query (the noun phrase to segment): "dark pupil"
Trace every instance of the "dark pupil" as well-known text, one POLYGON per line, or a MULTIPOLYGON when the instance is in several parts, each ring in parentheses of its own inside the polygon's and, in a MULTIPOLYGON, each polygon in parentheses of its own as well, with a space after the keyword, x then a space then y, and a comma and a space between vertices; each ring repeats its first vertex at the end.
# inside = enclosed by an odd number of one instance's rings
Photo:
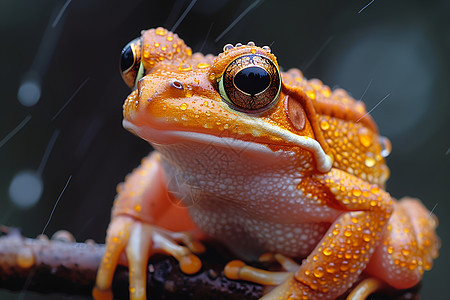
POLYGON ((270 84, 270 75, 263 69, 259 67, 249 67, 240 71, 235 75, 234 79, 234 83, 237 88, 243 92, 251 95, 255 95, 265 90, 270 84))
POLYGON ((134 57, 132 49, 130 45, 128 45, 124 48, 123 49, 121 55, 121 60, 120 65, 122 73, 123 72, 127 70, 134 65, 134 57))

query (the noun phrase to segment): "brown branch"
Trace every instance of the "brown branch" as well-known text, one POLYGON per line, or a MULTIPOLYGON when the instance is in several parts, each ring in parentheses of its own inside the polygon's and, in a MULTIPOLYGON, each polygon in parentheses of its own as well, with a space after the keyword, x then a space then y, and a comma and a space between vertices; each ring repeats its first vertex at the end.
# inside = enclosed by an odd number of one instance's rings
MULTIPOLYGON (((24 238, 17 229, 3 227, 3 231, 8 234, 0 237, 0 288, 16 291, 24 289, 41 293, 57 293, 69 295, 79 295, 90 296, 95 282, 96 271, 104 250, 104 245, 99 245, 92 242, 82 243, 71 242, 70 234, 60 232, 54 235, 51 240, 45 237, 34 239, 24 238)), ((229 280, 221 273, 226 260, 217 256, 210 256, 211 251, 202 257, 203 269, 192 277, 181 272, 176 261, 172 258, 164 256, 153 257, 150 262, 147 288, 150 292, 151 299, 209 299, 213 296, 218 296, 222 299, 257 299, 262 296, 262 287, 252 283, 229 280)), ((116 298, 121 299, 128 299, 128 270, 124 267, 118 267, 114 278, 113 291, 116 298)))
MULTIPOLYGON (((75 243, 72 236, 66 232, 57 232, 50 241, 46 236, 35 239, 24 238, 17 229, 2 227, 1 231, 6 234, 0 237, 0 288, 16 291, 25 290, 48 294, 53 293, 72 295, 90 296, 95 280, 96 271, 104 250, 104 245, 100 245, 93 242, 75 243)), ((214 297, 222 299, 259 299, 263 293, 263 288, 259 285, 248 282, 229 280, 223 274, 223 267, 229 259, 221 249, 214 248, 214 245, 207 245, 207 253, 201 256, 203 264, 202 270, 194 275, 187 275, 181 272, 176 261, 172 258, 164 256, 156 256, 151 259, 149 267, 147 286, 150 299, 210 299, 214 297)), ((118 299, 128 299, 128 270, 124 267, 118 267, 114 278, 113 287, 114 296, 118 299)), ((404 291, 393 299, 418 299, 418 288, 404 291)), ((391 299, 384 295, 380 295, 371 299, 391 299)))

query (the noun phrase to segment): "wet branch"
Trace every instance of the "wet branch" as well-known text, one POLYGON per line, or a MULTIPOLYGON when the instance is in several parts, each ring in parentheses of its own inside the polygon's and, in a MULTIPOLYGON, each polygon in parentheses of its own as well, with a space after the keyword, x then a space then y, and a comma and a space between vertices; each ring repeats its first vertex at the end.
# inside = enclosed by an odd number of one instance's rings
MULTIPOLYGON (((0 236, 0 288, 15 291, 27 290, 47 294, 54 293, 68 295, 78 295, 90 297, 95 281, 96 270, 103 254, 104 246, 92 242, 76 243, 71 240, 70 234, 63 232, 56 233, 50 241, 47 237, 39 237, 35 239, 24 238, 17 229, 2 227, 3 236, 0 236)), ((158 256, 151 259, 149 268, 147 288, 150 292, 150 299, 210 299, 215 296, 221 299, 257 299, 262 296, 262 287, 253 283, 232 281, 226 278, 222 272, 225 261, 217 257, 212 257, 207 254, 202 259, 204 268, 192 277, 181 272, 176 261, 166 256, 158 256), (216 262, 224 261, 223 265, 216 262)), ((128 270, 124 267, 118 267, 114 278, 113 289, 114 294, 117 299, 128 299, 128 270)))
MULTIPOLYGON (((96 271, 104 250, 104 246, 90 241, 83 243, 76 243, 70 233, 63 231, 57 232, 50 240, 45 236, 41 236, 35 239, 26 238, 21 235, 18 229, 0 226, 0 289, 7 289, 13 291, 32 291, 45 294, 53 294, 74 295, 90 297, 95 281, 96 271)), ((151 299, 222 299, 259 299, 263 293, 263 288, 259 285, 248 282, 228 280, 223 274, 223 267, 230 258, 219 248, 207 244, 207 252, 201 256, 203 266, 200 272, 194 275, 187 275, 181 272, 176 261, 172 258, 165 256, 156 256, 151 258, 149 267, 147 287, 151 299)), ((118 267, 114 278, 113 287, 115 298, 120 299, 128 299, 128 270, 124 267, 118 267)), ((393 299, 397 300, 420 299, 418 287, 405 291, 401 291, 391 298, 385 295, 373 295, 371 299, 382 300, 393 299)))

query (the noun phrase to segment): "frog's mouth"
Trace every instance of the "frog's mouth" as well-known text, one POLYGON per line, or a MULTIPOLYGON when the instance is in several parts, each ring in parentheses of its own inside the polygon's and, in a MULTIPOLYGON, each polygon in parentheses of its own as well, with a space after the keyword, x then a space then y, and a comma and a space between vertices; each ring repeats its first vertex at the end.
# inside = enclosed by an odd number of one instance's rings
MULTIPOLYGON (((210 134, 191 131, 169 130, 158 129, 148 126, 138 126, 125 119, 123 119, 123 127, 152 144, 163 145, 174 144, 188 141, 197 143, 231 147, 237 151, 247 150, 262 154, 275 152, 265 143, 258 143, 257 139, 251 140, 245 140, 234 137, 218 136, 210 134)), ((311 152, 315 158, 318 171, 323 172, 329 172, 332 166, 332 160, 324 151, 319 143, 315 139, 296 135, 288 131, 277 128, 268 124, 264 124, 265 130, 272 133, 289 144, 298 146, 311 152)))

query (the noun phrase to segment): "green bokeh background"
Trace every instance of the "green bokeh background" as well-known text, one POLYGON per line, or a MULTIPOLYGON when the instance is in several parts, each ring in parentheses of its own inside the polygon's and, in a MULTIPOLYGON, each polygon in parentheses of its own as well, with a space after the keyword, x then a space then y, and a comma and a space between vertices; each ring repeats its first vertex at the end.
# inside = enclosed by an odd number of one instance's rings
MULTIPOLYGON (((25 236, 35 236, 43 230, 56 199, 70 176, 71 180, 45 232, 50 235, 60 229, 70 230, 79 242, 91 238, 103 243, 116 186, 150 149, 148 145, 123 129, 121 125, 121 106, 129 91, 121 79, 118 69, 119 53, 125 44, 140 34, 140 30, 160 26, 171 28, 190 1, 116 1, 96 0, 72 1, 58 24, 48 32, 54 36, 61 31, 54 48, 46 48, 41 70, 42 94, 39 103, 32 107, 24 107, 17 100, 17 90, 32 65, 48 25, 54 21, 65 1, 45 0, 35 1, 1 0, 0 5, 1 62, 0 141, 28 115, 33 116, 25 127, 0 148, 0 224, 21 227, 25 236), (40 202, 30 209, 21 209, 10 202, 8 191, 12 177, 24 170, 38 168, 46 147, 55 129, 60 132, 42 174, 44 189, 40 202), (54 116, 88 77, 87 82, 59 115, 53 120, 54 116)), ((420 198, 430 210, 437 204, 434 212, 440 219, 438 232, 442 240, 441 253, 432 271, 425 274, 421 294, 423 299, 445 299, 448 271, 450 267, 447 244, 450 225, 448 188, 450 184, 450 130, 448 125, 450 103, 448 99, 450 46, 450 1, 375 1, 362 12, 357 12, 371 1, 262 1, 217 42, 214 41, 236 17, 254 1, 202 1, 197 2, 176 31, 195 51, 218 54, 226 43, 254 41, 258 45, 269 45, 283 68, 299 67, 308 78, 319 78, 331 87, 343 87, 358 99, 363 95, 368 109, 373 108, 386 94, 391 95, 372 112, 382 134, 392 139, 393 151, 388 160, 392 174, 386 189, 395 197, 407 195, 420 198)), ((0 291, 0 299, 46 299, 50 297, 27 293, 20 294, 0 291)))

